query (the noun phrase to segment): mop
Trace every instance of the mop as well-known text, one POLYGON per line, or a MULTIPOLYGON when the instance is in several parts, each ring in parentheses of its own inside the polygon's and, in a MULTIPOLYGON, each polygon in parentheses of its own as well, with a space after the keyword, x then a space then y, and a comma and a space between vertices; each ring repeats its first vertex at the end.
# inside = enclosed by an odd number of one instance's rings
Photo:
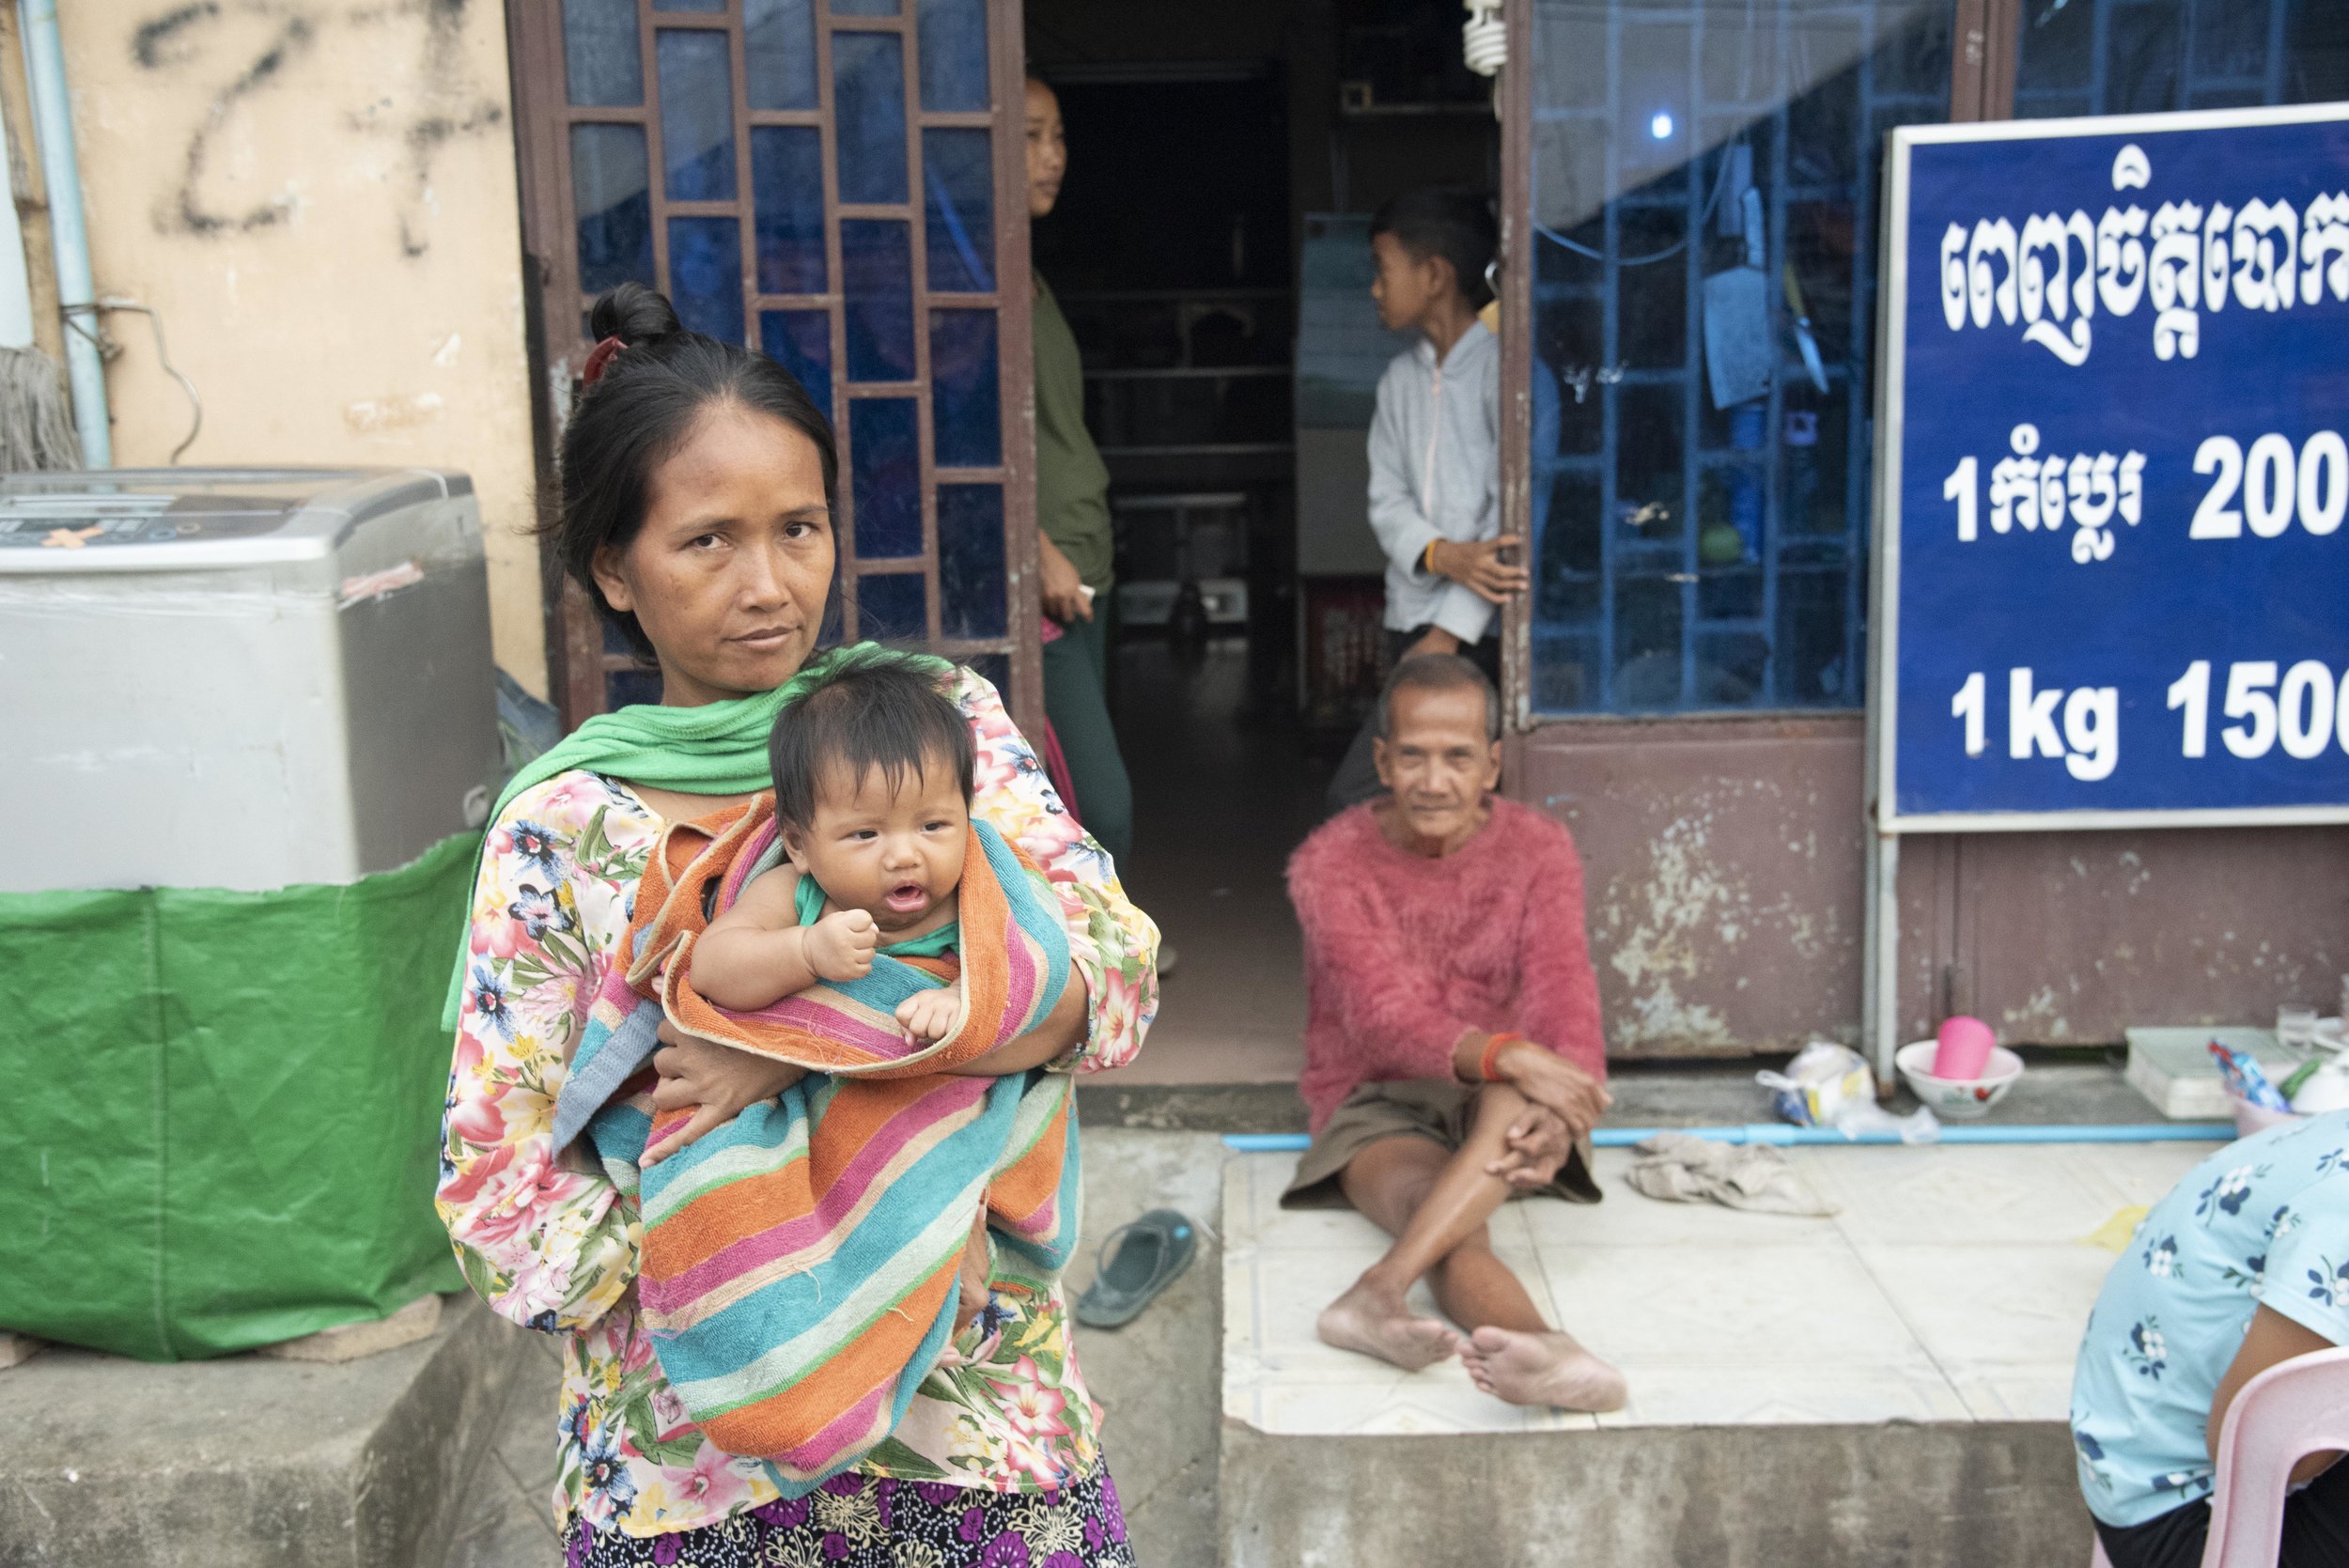
POLYGON ((59 369, 38 347, 0 348, 0 472, 14 473, 65 470, 80 466, 80 446, 59 369))

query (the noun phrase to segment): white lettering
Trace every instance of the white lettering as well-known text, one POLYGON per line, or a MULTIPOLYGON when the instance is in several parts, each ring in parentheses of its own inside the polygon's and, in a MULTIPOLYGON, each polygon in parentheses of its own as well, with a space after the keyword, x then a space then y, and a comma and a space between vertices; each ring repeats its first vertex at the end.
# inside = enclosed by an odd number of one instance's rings
POLYGON ((1961 330, 1967 318, 1968 302, 1968 277, 1965 258, 1967 232, 1963 225, 1953 223, 1946 230, 1942 241, 1940 272, 1942 306, 1948 326, 1953 331, 1961 330))
POLYGON ((2015 760, 2029 759, 2034 755, 2056 757, 2064 756, 2064 746, 2056 725, 2055 711, 2064 693, 2060 687, 2033 694, 2031 668, 2018 667, 2010 670, 2009 725, 2009 755, 2015 760))
MULTIPOLYGON (((2349 303, 2349 190, 2311 196, 2304 212, 2289 200, 2162 200, 2151 214, 2136 204, 2116 204, 2092 216, 2087 210, 2030 212, 2019 219, 1990 215, 1947 225, 1939 243, 1940 302, 1949 330, 2019 325, 2024 341, 2046 349, 2067 366, 2084 365, 2092 347, 2090 321, 2098 302, 2113 317, 2126 317, 2150 296, 2154 349, 2158 361, 2194 360, 2201 349, 2202 318, 2234 303, 2248 310, 2277 311, 2326 301, 2349 303)), ((2144 189, 2152 182, 2151 162, 2133 143, 2119 155, 2115 191, 2144 189)))
POLYGON ((2037 449, 2040 438, 2036 426, 2025 422, 2013 427, 2009 439, 2015 455, 1993 465, 1991 491, 1991 526, 1996 533, 2005 534, 2017 522, 2027 531, 2036 531, 2039 522, 2037 464, 2030 457, 2037 449))
POLYGON ((2301 449, 2298 464, 2297 486, 2298 515, 2303 527, 2310 536, 2325 536, 2336 532, 2349 509, 2349 445, 2337 431, 2324 430, 2311 435, 2301 449))
POLYGON ((1986 679, 1982 672, 1973 672, 1964 682, 1952 701, 1952 715, 1964 721, 1964 742, 1966 754, 1970 757, 1982 755, 1986 746, 1984 716, 1986 679))
POLYGON ((2249 721, 2248 724, 2232 724, 2221 730, 2221 737, 2229 752, 2238 758, 2252 760, 2263 755, 2272 748, 2278 733, 2278 710, 2272 691, 2279 675, 2275 661, 2242 661, 2232 666, 2223 711, 2228 718, 2249 721))
POLYGON ((2349 301, 2349 192, 2312 197, 2304 215, 2300 250, 2302 271, 2300 288, 2303 303, 2317 304, 2328 287, 2335 302, 2349 301))
POLYGON ((2080 565, 2110 558, 2116 543, 2108 527, 2118 504, 2117 459, 2108 452, 2090 457, 2087 453, 2074 457, 2067 472, 2067 491, 2070 497, 2070 514, 2077 528, 2070 546, 2074 560, 2080 565))
POLYGON ((2211 436, 2200 444, 2193 461, 2193 471, 2199 474, 2217 474, 2217 477, 2200 504, 2189 527, 2189 539, 2219 539, 2239 537, 2242 531, 2242 513, 2230 505, 2240 485, 2243 470, 2243 453, 2240 443, 2227 436, 2211 436))
POLYGON ((2214 202, 2205 218, 2202 233, 2203 292, 2207 308, 2214 314, 2223 311, 2229 299, 2230 248, 2229 231, 2235 210, 2223 202, 2214 202))
POLYGON ((1968 252, 1968 286, 1972 322, 1978 327, 1987 327, 1994 306, 2001 321, 2012 325, 2017 315, 2016 230, 2009 220, 2003 218, 1977 222, 1968 252), (1994 277, 1991 263, 1995 258, 2003 269, 1994 277))
POLYGON ((2270 311, 2290 308, 2295 301, 2297 213, 2290 202, 2265 203, 2255 199, 2248 204, 2237 218, 2232 236, 2235 298, 2245 308, 2270 311))
POLYGON ((2284 750, 2294 759, 2308 760, 2323 754, 2331 741, 2334 724, 2335 686, 2331 670, 2320 660, 2307 660, 2295 663, 2284 676, 2278 698, 2280 739, 2284 750))
POLYGON ((2208 702, 2211 680, 2211 663, 2205 660, 2192 661, 2186 673, 2168 689, 2168 706, 2172 710, 2184 709, 2182 753, 2186 758, 2201 758, 2206 755, 2208 702))
POLYGON ((2148 215, 2134 204, 2124 210, 2107 210, 2097 224, 2098 292, 2106 311, 2117 317, 2133 313, 2145 287, 2145 249, 2139 237, 2144 233, 2148 215))
POLYGON ((2244 489, 2244 512, 2252 533, 2260 537, 2272 539, 2290 528, 2296 490, 2293 444, 2280 434, 2270 433, 2258 438, 2249 449, 2244 489))
POLYGON ((2071 750, 2065 757, 2066 769, 2073 778, 2085 782, 2099 782, 2111 774, 2118 762, 2118 697, 2117 687, 2074 689, 2064 703, 2064 734, 2071 750))
POLYGON ((1955 501, 1957 505, 1957 535, 1960 542, 1973 542, 1977 536, 1978 482, 1978 461, 1973 456, 1968 456, 1960 460, 1945 481, 1942 491, 1944 499, 1955 501))
POLYGON ((2201 245, 2199 228, 2202 214, 2198 203, 2164 203, 2154 214, 2150 232, 2153 239, 2147 289, 2157 314, 2155 333, 2155 348, 2157 359, 2194 358, 2199 349, 2199 305, 2201 295, 2201 245))

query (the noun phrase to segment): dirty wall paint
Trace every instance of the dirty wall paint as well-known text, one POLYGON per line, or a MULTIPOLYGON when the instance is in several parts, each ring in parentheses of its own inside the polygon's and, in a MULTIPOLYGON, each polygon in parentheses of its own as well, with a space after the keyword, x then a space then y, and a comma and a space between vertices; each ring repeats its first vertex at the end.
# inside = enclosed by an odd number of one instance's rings
MULTIPOLYGON (((1510 742, 1504 788, 1569 825, 1584 861, 1588 927, 1611 1054, 1624 1057, 1781 1054, 1812 1038, 1858 1041, 1861 987, 1864 844, 1861 826, 1863 737, 1858 717, 1552 723, 1510 742)), ((2131 1024, 2268 1023, 2282 1003, 2336 1009, 2349 959, 2349 828, 2259 829, 1942 835, 1905 839, 1900 883, 1903 1037, 1924 1038, 1950 1011, 1983 1016, 2010 1044, 2117 1044, 2131 1024)))
POLYGON ((2129 1025, 2271 1024, 2279 1005, 2304 1004, 2336 1012, 2349 958, 2349 828, 2261 828, 1945 836, 1905 846, 1902 872, 1904 1033, 1921 1038, 1946 1011, 1977 1013, 2011 1040, 2048 1044, 2113 1043, 2129 1025))
POLYGON ((1740 1054, 1788 1049, 1812 1037, 1856 1040, 1859 1009, 1861 735, 1857 720, 1548 725, 1512 746, 1508 792, 1567 823, 1584 862, 1588 926, 1610 1054, 1631 1057, 1740 1054))
MULTIPOLYGON (((497 659, 533 689, 545 689, 540 580, 536 546, 520 532, 530 520, 533 461, 518 205, 504 13, 491 0, 84 0, 60 10, 99 294, 127 297, 158 312, 172 363, 202 401, 202 431, 179 460, 188 465, 257 462, 443 466, 470 472, 479 493, 488 540, 497 659)), ((189 396, 163 371, 147 318, 119 312, 103 319, 120 351, 107 366, 117 463, 163 465, 192 427, 189 396)))

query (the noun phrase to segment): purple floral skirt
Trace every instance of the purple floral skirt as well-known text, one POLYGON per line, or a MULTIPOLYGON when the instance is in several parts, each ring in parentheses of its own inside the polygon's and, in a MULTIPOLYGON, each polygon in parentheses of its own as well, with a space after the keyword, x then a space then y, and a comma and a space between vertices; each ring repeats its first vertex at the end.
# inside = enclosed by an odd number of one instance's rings
POLYGON ((760 1505, 714 1525, 648 1538, 599 1532, 583 1520, 576 1521, 566 1543, 565 1568, 628 1568, 691 1564, 694 1568, 1135 1568, 1119 1499, 1105 1465, 1057 1492, 1018 1493, 842 1474, 803 1498, 760 1505))

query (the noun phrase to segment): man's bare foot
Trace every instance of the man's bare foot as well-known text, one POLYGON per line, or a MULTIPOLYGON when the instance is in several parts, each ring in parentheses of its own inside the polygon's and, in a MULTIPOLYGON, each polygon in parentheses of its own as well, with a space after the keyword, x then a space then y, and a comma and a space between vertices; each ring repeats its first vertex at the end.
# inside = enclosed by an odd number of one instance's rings
POLYGON ((1359 1281, 1321 1312, 1317 1322, 1318 1336, 1329 1344, 1377 1358, 1408 1370, 1418 1370, 1460 1352, 1459 1337, 1439 1321, 1410 1315, 1400 1296, 1386 1296, 1359 1281))
POLYGON ((1563 1332, 1531 1333, 1488 1327, 1476 1329, 1460 1354, 1472 1380, 1484 1390, 1510 1404, 1603 1413, 1622 1409, 1628 1394, 1624 1375, 1563 1332))

